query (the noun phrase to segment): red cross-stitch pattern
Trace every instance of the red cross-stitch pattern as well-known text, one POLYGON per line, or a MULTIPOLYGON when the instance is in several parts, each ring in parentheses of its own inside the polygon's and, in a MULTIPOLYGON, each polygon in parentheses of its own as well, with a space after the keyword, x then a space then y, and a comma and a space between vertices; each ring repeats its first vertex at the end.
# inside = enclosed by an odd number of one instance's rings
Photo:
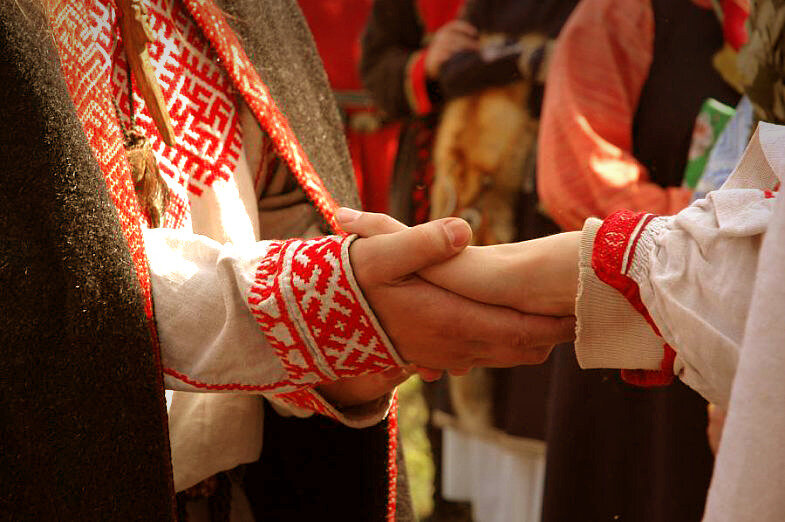
MULTIPOLYGON (((176 147, 169 147, 163 141, 137 89, 134 99, 136 120, 150 140, 156 155, 161 172, 170 180, 170 203, 163 225, 174 229, 184 226, 189 222, 188 191, 198 197, 218 179, 229 180, 237 168, 242 144, 242 128, 233 98, 234 89, 230 79, 216 62, 214 54, 199 28, 177 1, 149 0, 146 5, 155 42, 148 46, 150 58, 165 99, 177 140, 176 147)), ((116 11, 99 5, 95 9, 95 21, 102 36, 99 41, 106 59, 104 65, 112 78, 112 91, 127 125, 129 120, 128 79, 122 41, 117 34, 116 11)))
MULTIPOLYGON (((121 224, 130 248, 145 300, 145 308, 155 337, 149 276, 141 228, 146 225, 134 191, 111 96, 108 68, 112 58, 111 29, 112 11, 99 2, 91 2, 93 13, 81 2, 57 2, 52 17, 52 24, 65 78, 90 145, 104 175, 113 201, 119 212, 121 224)), ((182 0, 225 66, 234 87, 241 93, 263 129, 273 141, 279 156, 284 160, 299 183, 334 230, 341 230, 334 216, 337 205, 317 175, 284 117, 275 104, 219 9, 210 0, 182 0)), ((263 260, 256 293, 250 300, 263 297, 259 290, 269 291, 267 298, 282 304, 280 287, 276 281, 268 281, 262 268, 281 267, 274 250, 263 260)), ((389 479, 388 520, 394 520, 396 491, 395 439, 397 430, 395 422, 391 422, 389 432, 389 479)), ((306 387, 296 392, 289 392, 292 404, 305 407, 324 414, 335 416, 323 399, 306 387)), ((173 226, 172 220, 188 219, 187 198, 179 196, 170 205, 169 213, 174 211, 173 218, 164 225, 173 226)), ((284 314, 275 330, 284 328, 296 335, 297 326, 291 322, 290 310, 283 306, 279 311, 284 314)), ((338 368, 358 362, 345 354, 332 354, 328 357, 338 368)), ((177 133, 178 126, 176 114, 182 114, 172 103, 171 91, 164 91, 177 133)), ((206 186, 217 178, 201 176, 195 180, 206 186)), ((148 137, 158 138, 157 131, 148 126, 148 137)), ((300 353, 312 357, 311 351, 289 350, 290 354, 300 353)), ((313 370, 320 383, 325 376, 322 371, 313 370)), ((212 388, 211 384, 192 381, 195 386, 212 388)), ((289 357, 290 368, 297 366, 296 357, 289 357)), ((178 181, 172 188, 182 187, 182 178, 172 178, 178 181)), ((228 121, 237 116, 221 118, 216 117, 216 121, 228 121)), ((155 59, 161 60, 161 55, 150 49, 155 59)), ((172 375, 188 382, 189 376, 176 375, 172 375)), ((121 96, 121 106, 126 106, 127 99, 121 96)), ((189 37, 198 37, 195 31, 189 31, 189 37)), ((294 382, 287 381, 288 386, 298 386, 294 382)), ((301 338, 297 346, 306 346, 301 338)), ((362 328, 373 328, 366 323, 362 328)), ((139 123, 146 124, 142 116, 139 123)), ((287 399, 285 391, 281 398, 287 399)))
POLYGON ((236 36, 229 26, 221 10, 211 0, 182 0, 212 45, 221 60, 234 84, 255 116, 274 143, 279 156, 288 164, 291 172, 325 219, 335 231, 341 234, 342 230, 335 217, 338 205, 326 189, 295 136, 285 117, 277 107, 266 86, 251 63, 236 36))
MULTIPOLYGON (((330 226, 338 233, 342 233, 342 229, 335 218, 336 202, 328 192, 307 158, 283 115, 275 104, 262 80, 250 62, 236 37, 229 27, 221 11, 210 0, 183 0, 190 12, 217 52, 237 88, 261 125, 275 144, 278 154, 288 165, 294 176, 330 226)), ((393 444, 387 449, 390 463, 388 488, 390 501, 394 504, 388 504, 388 520, 393 521, 395 517, 395 500, 397 488, 397 467, 395 457, 395 448, 393 444)), ((390 422, 387 436, 394 440, 397 436, 397 424, 390 422)), ((391 415, 397 410, 394 406, 391 415)))
POLYGON ((349 238, 329 237, 311 240, 291 240, 277 244, 274 252, 269 252, 260 264, 248 302, 260 326, 275 349, 293 383, 309 384, 381 371, 397 366, 399 361, 350 284, 342 259, 342 250, 348 247, 349 238))

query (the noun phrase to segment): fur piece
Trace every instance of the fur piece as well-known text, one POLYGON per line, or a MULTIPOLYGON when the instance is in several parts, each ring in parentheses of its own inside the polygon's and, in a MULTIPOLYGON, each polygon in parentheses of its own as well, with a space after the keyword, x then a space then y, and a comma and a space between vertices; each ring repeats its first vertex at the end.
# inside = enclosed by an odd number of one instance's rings
POLYGON ((448 103, 444 109, 435 140, 434 153, 435 178, 431 193, 431 219, 449 216, 459 216, 470 222, 474 232, 473 243, 485 245, 514 241, 517 226, 515 204, 524 183, 523 177, 524 165, 536 138, 537 121, 529 115, 526 104, 531 85, 521 81, 506 86, 489 88, 478 93, 455 99, 448 103))

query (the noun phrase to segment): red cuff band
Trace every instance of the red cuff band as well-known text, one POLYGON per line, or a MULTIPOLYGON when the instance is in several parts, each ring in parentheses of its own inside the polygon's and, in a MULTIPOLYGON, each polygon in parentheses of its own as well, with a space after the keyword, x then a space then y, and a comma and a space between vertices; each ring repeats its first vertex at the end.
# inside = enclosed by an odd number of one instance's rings
POLYGON ((427 76, 425 68, 425 58, 428 50, 423 50, 414 54, 407 68, 407 75, 406 79, 407 85, 407 91, 410 95, 410 103, 414 112, 419 115, 428 114, 434 109, 428 92, 427 83, 427 76))
MULTIPOLYGON (((595 238, 592 254, 592 267, 599 279, 620 292, 628 301, 645 319, 657 336, 661 334, 641 299, 638 284, 627 275, 633 260, 638 240, 648 224, 655 215, 622 210, 614 213, 604 220, 595 238)), ((622 370, 622 378, 629 383, 647 387, 669 385, 673 379, 673 363, 676 353, 665 343, 661 370, 622 370)))
POLYGON ((354 281, 348 259, 349 238, 329 236, 310 240, 292 240, 276 243, 262 260, 257 270, 255 281, 248 298, 250 308, 263 332, 278 356, 292 383, 297 386, 310 386, 329 381, 383 371, 398 366, 402 363, 361 294, 354 281))

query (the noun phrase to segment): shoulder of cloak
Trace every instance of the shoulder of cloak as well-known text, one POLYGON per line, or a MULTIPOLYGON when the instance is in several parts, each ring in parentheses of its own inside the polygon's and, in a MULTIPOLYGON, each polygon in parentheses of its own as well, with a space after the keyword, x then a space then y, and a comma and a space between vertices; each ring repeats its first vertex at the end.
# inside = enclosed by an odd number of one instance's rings
POLYGON ((359 208, 360 203, 339 112, 320 58, 305 20, 296 2, 289 0, 217 0, 217 4, 228 14, 227 21, 238 36, 250 60, 269 89, 276 103, 285 116, 326 188, 339 204, 359 208))
POLYGON ((173 520, 171 470, 159 357, 154 348, 132 259, 102 174, 92 154, 61 72, 57 53, 43 17, 30 0, 0 2, 0 138, 0 307, 4 321, 0 330, 0 480, 0 519, 93 520, 173 520))

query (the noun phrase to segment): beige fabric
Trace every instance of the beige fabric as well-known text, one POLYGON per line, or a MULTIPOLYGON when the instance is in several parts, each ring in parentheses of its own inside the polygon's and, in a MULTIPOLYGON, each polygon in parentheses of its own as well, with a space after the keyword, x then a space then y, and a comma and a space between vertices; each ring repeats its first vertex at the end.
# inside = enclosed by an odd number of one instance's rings
POLYGON ((602 221, 590 217, 584 225, 580 248, 579 280, 578 295, 576 301, 576 336, 575 349, 579 364, 583 369, 607 368, 630 369, 659 369, 663 354, 663 340, 655 334, 642 316, 612 287, 598 279, 591 266, 591 256, 594 239, 602 221))
MULTIPOLYGON (((785 255, 785 200, 780 196, 775 207, 767 234, 763 241, 757 266, 757 275, 753 290, 733 386, 731 390, 729 409, 709 494, 705 516, 706 522, 771 522, 785 520, 785 447, 785 338, 785 330, 782 323, 785 307, 785 280, 783 274, 785 255)), ((780 142, 780 150, 785 149, 785 142, 780 142)))
MULTIPOLYGON (((761 240, 768 226, 775 200, 765 198, 762 188, 772 188, 778 175, 785 173, 785 161, 775 143, 785 143, 785 128, 763 124, 754 136, 736 171, 722 189, 711 193, 703 200, 699 200, 675 216, 655 218, 641 233, 628 274, 639 286, 641 299, 666 342, 677 352, 674 370, 680 378, 710 401, 723 407, 727 405, 735 372, 756 275, 756 266, 761 240)), ((630 318, 625 297, 597 281, 590 267, 590 249, 597 226, 597 222, 588 222, 584 230, 584 242, 581 257, 581 293, 577 307, 579 340, 576 346, 580 362, 584 367, 645 368, 655 369, 659 367, 655 346, 656 339, 651 332, 635 343, 641 323, 630 318)))

